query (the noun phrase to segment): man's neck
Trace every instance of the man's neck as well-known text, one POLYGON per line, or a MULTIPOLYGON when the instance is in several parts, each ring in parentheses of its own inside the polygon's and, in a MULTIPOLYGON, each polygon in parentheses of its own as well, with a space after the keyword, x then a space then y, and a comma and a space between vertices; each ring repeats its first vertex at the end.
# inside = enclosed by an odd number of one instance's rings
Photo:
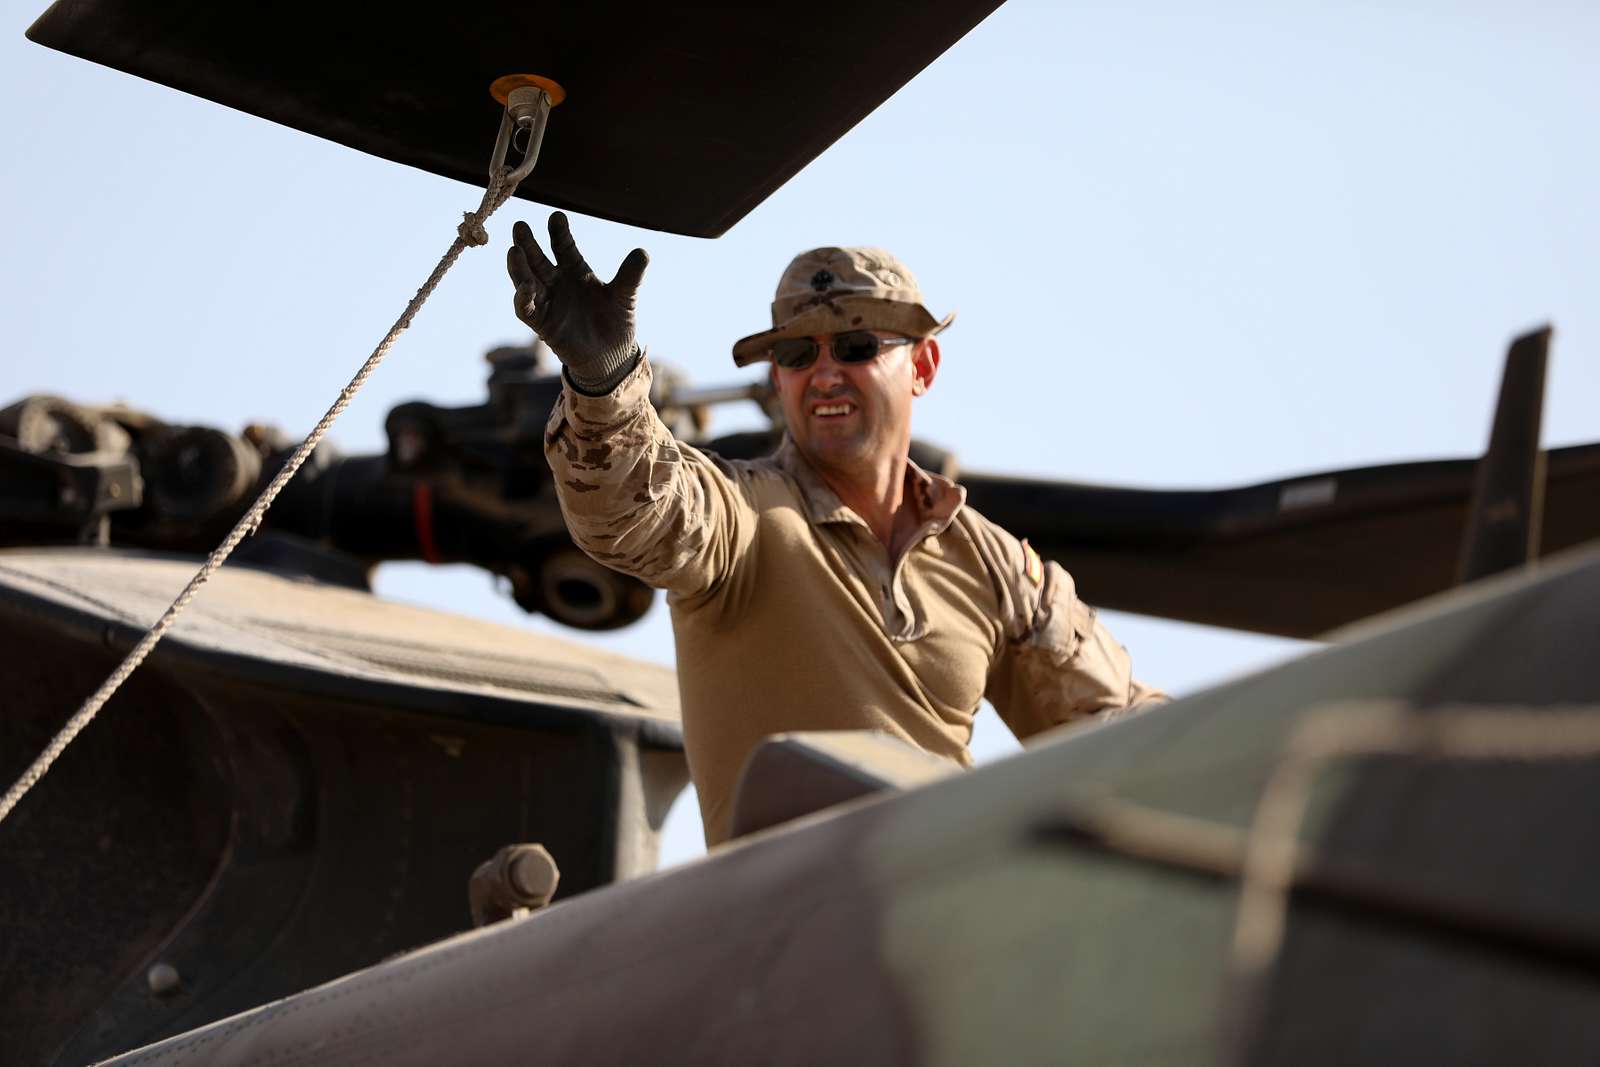
POLYGON ((905 490, 908 461, 903 453, 877 465, 871 470, 847 476, 840 472, 820 468, 817 472, 843 503, 864 520, 873 534, 888 550, 892 559, 897 557, 918 524, 918 516, 912 501, 908 500, 905 490))

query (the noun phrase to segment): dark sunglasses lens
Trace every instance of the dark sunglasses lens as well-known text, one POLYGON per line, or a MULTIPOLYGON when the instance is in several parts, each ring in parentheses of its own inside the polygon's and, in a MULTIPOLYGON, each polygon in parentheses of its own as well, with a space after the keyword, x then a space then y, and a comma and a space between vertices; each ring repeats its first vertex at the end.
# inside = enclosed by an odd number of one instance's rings
POLYGON ((812 363, 816 358, 817 350, 816 342, 808 338, 790 338, 777 341, 772 346, 772 358, 777 365, 786 369, 802 369, 812 363))
POLYGON ((880 349, 880 339, 873 333, 862 331, 853 331, 837 335, 834 341, 834 355, 839 362, 849 364, 866 362, 876 357, 880 349))

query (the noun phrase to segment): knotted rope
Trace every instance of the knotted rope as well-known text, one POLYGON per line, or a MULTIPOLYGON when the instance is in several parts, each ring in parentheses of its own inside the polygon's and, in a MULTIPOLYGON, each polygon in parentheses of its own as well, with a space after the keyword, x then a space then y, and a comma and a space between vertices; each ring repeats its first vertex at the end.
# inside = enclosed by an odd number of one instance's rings
POLYGON ((0 800, 0 822, 6 817, 149 654, 190 601, 245 537, 255 533, 274 500, 307 460, 335 420, 340 416, 467 246, 478 247, 489 243, 484 223, 511 197, 518 183, 506 168, 497 167, 477 210, 465 213, 453 242, 392 327, 303 442, 163 614, 100 687, 70 719, 0 800))

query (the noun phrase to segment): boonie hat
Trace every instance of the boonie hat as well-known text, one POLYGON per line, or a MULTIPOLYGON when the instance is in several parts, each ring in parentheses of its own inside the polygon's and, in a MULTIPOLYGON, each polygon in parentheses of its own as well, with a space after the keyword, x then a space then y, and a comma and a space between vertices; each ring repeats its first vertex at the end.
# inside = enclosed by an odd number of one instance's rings
POLYGON ((917 338, 940 332, 953 323, 954 311, 940 321, 927 310, 916 281, 907 267, 892 254, 880 248, 823 247, 805 252, 794 258, 781 276, 771 308, 773 328, 738 340, 733 347, 734 362, 741 367, 770 358, 771 345, 779 339, 837 333, 855 329, 874 329, 896 332, 917 338))

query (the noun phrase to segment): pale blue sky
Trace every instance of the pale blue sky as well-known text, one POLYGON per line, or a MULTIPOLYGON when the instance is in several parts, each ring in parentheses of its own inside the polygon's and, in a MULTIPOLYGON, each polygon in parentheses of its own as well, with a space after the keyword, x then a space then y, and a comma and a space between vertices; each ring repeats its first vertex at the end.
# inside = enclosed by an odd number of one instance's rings
MULTIPOLYGON (((608 270, 636 243, 654 257, 641 294, 641 333, 655 355, 707 384, 748 379, 728 359, 731 340, 764 326, 776 275, 795 251, 822 244, 882 244, 912 265, 935 312, 959 308, 937 385, 917 410, 918 435, 957 450, 965 468, 1151 486, 1212 488, 1330 467, 1471 454, 1482 449, 1505 343, 1516 333, 1547 320, 1557 327, 1544 436, 1552 446, 1600 438, 1600 295, 1599 10, 1593 3, 1030 3, 1013 0, 720 240, 671 237, 575 216, 574 229, 590 260, 608 270)), ((303 434, 382 335, 478 200, 473 190, 30 45, 21 37, 35 10, 12 4, 0 33, 0 112, 8 148, 0 162, 0 300, 6 326, 0 400, 47 390, 87 401, 129 400, 171 419, 233 428, 260 419, 303 434)), ((491 222, 492 247, 469 252, 331 435, 348 452, 382 448, 382 416, 400 400, 472 403, 483 396, 483 350, 519 336, 501 255, 513 219, 543 223, 539 207, 516 201, 491 222)), ((1145 678, 1182 693, 1298 651, 1299 644, 1107 613, 1145 678)), ((547 632, 468 568, 384 567, 381 592, 547 632)), ((670 663, 671 634, 660 606, 637 628, 604 639, 613 648, 670 663)), ((668 834, 669 859, 698 850, 693 804, 679 804, 668 834)), ((987 758, 1010 749, 1003 727, 986 713, 974 747, 987 758)), ((748 425, 751 415, 726 412, 718 429, 748 425)), ((563 136, 559 108, 547 136, 563 136)))

